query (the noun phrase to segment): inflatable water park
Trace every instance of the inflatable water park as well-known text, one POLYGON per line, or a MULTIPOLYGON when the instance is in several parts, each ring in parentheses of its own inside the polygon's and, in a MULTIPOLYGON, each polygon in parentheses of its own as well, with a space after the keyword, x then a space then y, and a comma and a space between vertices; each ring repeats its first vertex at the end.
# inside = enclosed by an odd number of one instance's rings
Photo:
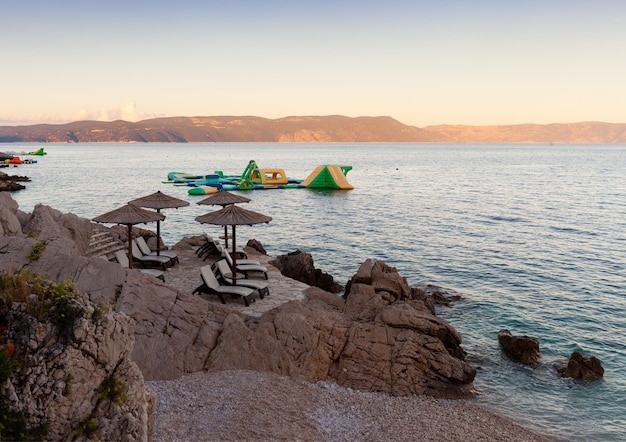
POLYGON ((166 183, 170 183, 176 186, 189 186, 188 195, 206 195, 218 192, 222 190, 258 190, 304 188, 349 190, 353 188, 346 176, 353 166, 337 165, 319 165, 304 179, 298 179, 288 178, 284 170, 279 168, 263 169, 259 168, 255 161, 251 159, 241 175, 226 175, 219 169, 212 174, 202 175, 195 175, 182 172, 169 172, 166 183))
POLYGON ((36 151, 27 152, 23 151, 19 153, 15 152, 8 152, 4 153, 0 152, 0 159, 4 167, 11 165, 30 164, 37 163, 37 160, 29 158, 20 159, 19 155, 24 156, 24 155, 33 156, 43 156, 47 154, 42 147, 36 151))

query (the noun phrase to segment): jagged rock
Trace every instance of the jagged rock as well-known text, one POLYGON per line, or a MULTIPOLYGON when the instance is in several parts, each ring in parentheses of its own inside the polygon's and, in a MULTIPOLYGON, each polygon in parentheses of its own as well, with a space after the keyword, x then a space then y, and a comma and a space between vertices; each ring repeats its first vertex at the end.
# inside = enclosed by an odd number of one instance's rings
POLYGON ((6 191, 8 192, 20 190, 25 189, 25 186, 18 183, 21 182, 30 181, 29 177, 23 176, 12 176, 7 174, 3 172, 0 172, 0 192, 6 191))
POLYGON ((25 189, 26 187, 14 181, 10 180, 6 180, 4 181, 0 181, 0 192, 11 192, 25 189))
POLYGON ((196 248, 205 244, 206 240, 202 234, 197 236, 187 237, 183 238, 177 243, 172 246, 172 250, 185 250, 190 248, 195 250, 196 248))
POLYGON ((92 419, 94 425, 91 436, 104 440, 118 440, 123 434, 124 440, 147 440, 151 433, 151 422, 155 401, 154 394, 145 387, 142 375, 136 364, 130 361, 129 356, 134 344, 131 319, 123 314, 104 311, 79 294, 61 296, 65 303, 57 303, 50 307, 50 314, 42 318, 34 316, 32 311, 42 312, 44 302, 35 295, 30 296, 28 309, 25 302, 13 302, 6 317, 7 327, 6 338, 15 346, 14 358, 20 358, 20 364, 5 386, 6 392, 3 399, 11 411, 24 415, 29 428, 47 427, 46 440, 71 440, 82 424, 92 419), (54 311, 69 306, 79 312, 73 322, 52 323, 50 318, 54 311), (107 381, 119 388, 117 396, 102 394, 107 381))
POLYGON ((264 255, 267 255, 267 253, 260 241, 259 241, 255 239, 249 239, 246 246, 247 247, 251 248, 264 255))
POLYGON ((426 309, 433 315, 436 313, 435 307, 436 301, 434 300, 434 296, 430 294, 424 290, 416 287, 411 287, 411 299, 421 301, 426 309))
POLYGON ((314 263, 311 254, 305 252, 299 251, 290 252, 286 255, 281 255, 270 261, 269 263, 279 269, 284 276, 303 282, 309 285, 318 287, 324 290, 335 293, 343 290, 342 286, 334 282, 333 277, 314 267, 314 263))
POLYGON ((541 355, 538 340, 534 338, 526 336, 513 336, 509 330, 503 329, 498 332, 498 339, 503 351, 511 358, 526 365, 536 366, 541 355))
POLYGON ((5 236, 11 236, 19 234, 22 232, 21 224, 17 216, 19 206, 15 200, 7 193, 0 193, 0 237, 5 236))
POLYGON ((37 237, 40 241, 48 241, 54 239, 66 239, 75 246, 70 248, 72 255, 84 255, 89 248, 89 243, 92 232, 91 222, 87 219, 81 218, 72 213, 64 214, 57 210, 41 204, 37 204, 22 229, 26 233, 31 236, 37 237))
POLYGON ((604 369, 602 366, 600 361, 595 357, 591 357, 583 356, 579 351, 574 351, 571 355, 567 365, 562 367, 556 367, 563 377, 568 377, 585 380, 593 380, 604 376, 604 369))
MULTIPOLYGON (((147 380, 170 379, 198 370, 237 369, 265 370, 314 382, 333 378, 341 386, 398 395, 427 394, 448 398, 472 396, 475 370, 465 362, 460 337, 454 328, 433 314, 431 306, 423 299, 416 298, 413 291, 395 269, 380 261, 366 261, 352 280, 349 293, 343 298, 315 287, 309 290, 305 302, 293 301, 275 308, 260 318, 248 319, 224 305, 178 291, 149 276, 100 259, 73 255, 70 237, 51 238, 37 261, 29 261, 29 251, 38 240, 22 235, 0 237, 0 249, 6 248, 7 254, 0 254, 0 270, 20 268, 58 280, 72 277, 76 287, 88 294, 92 301, 129 316, 133 320, 135 344, 130 355, 147 380)), ((48 217, 47 222, 58 223, 60 218, 48 217)))

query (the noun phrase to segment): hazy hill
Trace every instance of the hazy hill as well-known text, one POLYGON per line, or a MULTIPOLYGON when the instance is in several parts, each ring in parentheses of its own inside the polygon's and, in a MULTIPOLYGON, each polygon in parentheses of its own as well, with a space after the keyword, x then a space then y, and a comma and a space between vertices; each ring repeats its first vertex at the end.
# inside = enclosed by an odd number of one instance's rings
POLYGON ((499 126, 460 126, 444 125, 421 128, 405 125, 390 117, 305 116, 270 119, 251 116, 216 116, 212 117, 178 117, 151 119, 133 123, 119 120, 111 122, 81 121, 56 125, 45 124, 25 126, 0 126, 0 142, 71 142, 75 143, 106 142, 336 142, 429 142, 508 143, 596 143, 601 144, 626 143, 626 124, 615 124, 596 122, 540 125, 530 124, 499 126))
POLYGON ((106 122, 92 121, 83 121, 57 125, 8 126, 0 127, 0 142, 196 142, 384 142, 409 142, 432 141, 433 135, 415 127, 407 126, 389 117, 364 117, 352 118, 341 116, 323 116, 289 117, 277 119, 268 119, 250 116, 219 116, 215 117, 178 117, 151 119, 134 123, 123 121, 106 122))

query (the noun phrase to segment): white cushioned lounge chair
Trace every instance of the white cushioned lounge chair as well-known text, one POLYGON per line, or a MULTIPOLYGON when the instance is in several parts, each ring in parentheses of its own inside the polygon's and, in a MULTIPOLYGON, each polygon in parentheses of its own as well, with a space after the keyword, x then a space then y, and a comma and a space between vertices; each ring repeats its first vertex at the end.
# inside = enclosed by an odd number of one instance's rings
MULTIPOLYGON (((114 254, 116 260, 122 267, 129 268, 129 263, 128 256, 121 250, 117 250, 114 254)), ((165 282, 165 280, 163 272, 156 269, 145 269, 143 268, 138 270, 145 274, 153 276, 165 282)))
POLYGON ((170 258, 174 264, 179 263, 179 259, 177 254, 175 252, 167 250, 160 251, 158 255, 156 251, 152 251, 142 236, 138 236, 135 240, 140 250, 144 256, 164 256, 170 258))
POLYGON ((224 294, 230 294, 232 298, 242 297, 246 306, 249 306, 250 301, 254 300, 254 296, 257 291, 251 288, 240 286, 221 285, 217 279, 210 265, 207 265, 200 268, 200 271, 203 284, 197 287, 193 292, 193 294, 207 293, 212 294, 216 294, 222 303, 225 304, 224 294))
POLYGON ((260 298, 262 299, 269 294, 269 283, 265 281, 253 279, 236 279, 234 284, 232 279, 225 275, 231 275, 232 273, 231 269, 225 259, 223 259, 216 262, 213 267, 219 280, 225 283, 225 285, 231 285, 247 287, 255 289, 259 292, 260 298))
POLYGON ((142 254, 135 240, 133 240, 131 245, 132 249, 133 262, 137 262, 143 267, 160 267, 165 270, 173 265, 173 264, 170 258, 163 256, 146 256, 142 254))
MULTIPOLYGON (((251 262, 249 260, 241 260, 237 259, 236 266, 237 272, 243 273, 246 277, 249 276, 249 273, 262 273, 265 279, 268 279, 267 267, 260 265, 257 260, 255 265, 254 263, 245 264, 245 261, 251 262), (244 263, 240 262, 244 261, 244 263)), ((229 267, 232 268, 233 264, 233 260, 229 253, 223 251, 222 255, 227 262, 229 267)))

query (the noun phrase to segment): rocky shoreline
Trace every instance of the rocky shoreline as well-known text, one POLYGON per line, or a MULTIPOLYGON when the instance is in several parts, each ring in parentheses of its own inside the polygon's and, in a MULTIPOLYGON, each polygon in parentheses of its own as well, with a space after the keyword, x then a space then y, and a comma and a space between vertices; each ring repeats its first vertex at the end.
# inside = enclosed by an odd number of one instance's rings
MULTIPOLYGON (((36 409, 52 393, 64 398, 64 409, 44 410, 49 413, 83 410, 65 418, 69 428, 92 423, 94 435, 125 434, 129 440, 142 440, 154 430, 155 440, 188 440, 227 439, 342 440, 340 435, 361 430, 361 440, 377 440, 397 421, 401 422, 394 440, 413 440, 423 431, 409 424, 416 410, 439 404, 431 440, 438 440, 436 434, 447 434, 453 441, 457 435, 482 434, 480 440, 510 440, 501 431, 517 432, 515 440, 542 440, 541 437, 487 411, 472 406, 460 422, 456 412, 463 402, 435 401, 431 397, 454 399, 472 397, 475 369, 465 362, 460 336, 452 326, 436 316, 431 294, 408 286, 406 279, 385 263, 366 260, 350 282, 343 298, 318 289, 307 290, 303 299, 286 300, 255 316, 240 309, 236 299, 223 306, 214 296, 195 296, 189 289, 199 277, 198 262, 189 261, 188 272, 179 273, 186 285, 177 287, 166 271, 166 282, 99 258, 86 258, 94 223, 38 204, 31 214, 23 213, 7 193, 1 193, 0 202, 0 272, 28 272, 57 282, 70 280, 87 304, 83 311, 103 311, 111 324, 121 321, 130 325, 97 336, 79 331, 102 327, 102 315, 86 317, 66 331, 64 340, 55 339, 55 325, 45 325, 47 338, 35 341, 42 354, 71 354, 76 344, 98 357, 78 367, 63 362, 48 370, 48 376, 29 377, 28 370, 7 381, 14 387, 11 402, 18 409, 36 409), (142 391, 144 379, 156 393, 156 410, 153 395, 144 392, 118 408, 105 406, 87 394, 76 397, 63 393, 75 387, 73 379, 86 379, 85 364, 105 364, 99 383, 114 377, 133 391, 142 391), (219 437, 214 413, 233 416, 224 421, 223 437, 219 437), (20 385, 37 385, 28 389, 47 396, 24 395, 20 385), (470 421, 479 428, 476 434, 466 428, 470 421), (335 408, 346 410, 340 417, 332 415, 335 408), (161 424, 169 420, 173 429, 164 430, 161 424), (255 426, 254 416, 267 417, 255 426), (231 396, 243 398, 239 404, 227 398, 231 396), (288 420, 273 419, 283 415, 291 416, 288 420), (162 431, 177 431, 172 437, 162 431), (106 354, 106 363, 97 361, 106 354), (123 377, 132 370, 133 377, 123 377)), ((5 316, 9 326, 0 350, 15 342, 15 354, 26 354, 37 327, 15 328, 12 313, 5 316)), ((290 286, 270 277, 270 299, 290 286)), ((193 253, 193 241, 182 241, 179 257, 193 253)), ((20 303, 12 303, 8 311, 20 311, 20 303)), ((45 423, 46 413, 40 414, 39 424, 45 423)), ((273 266, 270 276, 280 273, 273 266)))

